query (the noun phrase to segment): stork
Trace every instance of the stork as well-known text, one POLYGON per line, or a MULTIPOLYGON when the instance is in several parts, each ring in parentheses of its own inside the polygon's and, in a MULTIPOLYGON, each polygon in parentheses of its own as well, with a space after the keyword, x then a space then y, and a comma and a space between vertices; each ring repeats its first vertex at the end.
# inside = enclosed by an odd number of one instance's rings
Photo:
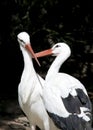
POLYGON ((64 73, 60 73, 59 70, 62 64, 68 59, 71 54, 71 50, 69 46, 65 43, 57 43, 50 49, 37 53, 36 52, 36 57, 40 57, 52 54, 53 56, 57 56, 56 57, 54 61, 50 67, 47 73, 45 80, 43 91, 43 98, 46 110, 48 114, 54 123, 57 127, 58 128, 62 130, 93 130, 91 127, 92 117, 92 109, 91 102, 88 95, 87 91, 85 87, 79 80, 72 76, 68 74, 64 73))
POLYGON ((37 126, 42 130, 49 130, 49 118, 44 105, 42 98, 42 89, 44 82, 44 80, 36 73, 34 68, 33 65, 32 58, 33 56, 40 67, 40 64, 36 56, 35 55, 30 43, 30 37, 28 33, 26 32, 22 32, 17 35, 17 39, 19 43, 21 51, 22 51, 24 62, 24 67, 21 78, 20 82, 18 86, 18 98, 19 104, 23 112, 24 112, 28 119, 32 130, 35 130, 35 126, 37 126))

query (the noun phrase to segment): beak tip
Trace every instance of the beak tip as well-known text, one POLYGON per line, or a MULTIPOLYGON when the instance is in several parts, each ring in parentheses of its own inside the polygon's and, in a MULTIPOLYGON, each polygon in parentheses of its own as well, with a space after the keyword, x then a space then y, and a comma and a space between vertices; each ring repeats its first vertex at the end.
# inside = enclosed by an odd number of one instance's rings
POLYGON ((39 67, 41 67, 41 64, 38 62, 39 67))

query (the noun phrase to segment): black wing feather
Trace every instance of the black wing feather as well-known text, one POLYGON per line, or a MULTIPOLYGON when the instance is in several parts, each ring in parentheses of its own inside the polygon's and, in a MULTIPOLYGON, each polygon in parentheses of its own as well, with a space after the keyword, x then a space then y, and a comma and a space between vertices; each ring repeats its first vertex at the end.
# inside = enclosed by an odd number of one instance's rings
POLYGON ((62 102, 63 102, 66 109, 69 113, 73 113, 72 114, 65 118, 60 116, 56 115, 56 113, 52 113, 48 111, 48 113, 50 117, 50 119, 51 117, 54 123, 59 129, 66 130, 83 130, 87 129, 87 123, 89 123, 91 129, 91 123, 90 123, 86 121, 81 117, 79 117, 76 115, 81 113, 80 108, 80 107, 84 107, 89 108, 90 116, 91 114, 91 103, 88 97, 83 91, 82 89, 76 89, 77 95, 78 96, 73 97, 70 93, 69 96, 66 98, 62 98, 61 96, 62 102))
POLYGON ((74 114, 74 113, 78 113, 79 115, 80 111, 80 108, 82 105, 80 101, 77 96, 75 97, 73 97, 70 93, 69 96, 66 98, 61 98, 64 104, 64 105, 68 112, 74 114))
POLYGON ((88 108, 92 111, 92 105, 90 100, 88 96, 84 93, 82 89, 76 89, 78 97, 82 104, 84 106, 88 108))
POLYGON ((48 112, 48 113, 50 117, 50 119, 51 117, 54 123, 59 129, 64 130, 85 130, 86 122, 80 118, 76 115, 70 115, 69 117, 65 118, 59 116, 53 113, 48 112))

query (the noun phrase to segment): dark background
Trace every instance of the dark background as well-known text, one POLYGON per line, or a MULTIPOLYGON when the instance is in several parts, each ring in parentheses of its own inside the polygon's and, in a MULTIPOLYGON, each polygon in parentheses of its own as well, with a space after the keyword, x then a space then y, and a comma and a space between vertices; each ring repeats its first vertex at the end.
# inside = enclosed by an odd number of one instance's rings
MULTIPOLYGON (((17 100, 17 93, 18 87, 23 69, 23 61, 21 52, 16 38, 17 34, 21 32, 22 31, 26 31, 30 34, 31 38, 31 42, 34 50, 36 52, 50 47, 56 43, 59 42, 66 42, 71 48, 72 52, 71 56, 62 66, 60 70, 61 72, 65 72, 70 74, 74 76, 80 80, 85 86, 88 91, 88 92, 93 91, 93 7, 92 0, 80 1, 82 0, 50 0, 27 0, 2 0, 4 1, 0 1, 0 85, 0 98, 16 98, 17 100)), ((53 60, 50 56, 45 58, 40 59, 40 60, 42 67, 40 68, 34 63, 36 71, 42 76, 45 77, 47 71, 49 67, 53 60)))

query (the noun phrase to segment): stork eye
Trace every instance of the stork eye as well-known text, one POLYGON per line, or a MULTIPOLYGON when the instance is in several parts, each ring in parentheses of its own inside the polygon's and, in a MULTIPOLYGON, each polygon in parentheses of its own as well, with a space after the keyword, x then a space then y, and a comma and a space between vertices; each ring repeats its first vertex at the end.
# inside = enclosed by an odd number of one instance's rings
POLYGON ((19 42, 25 43, 22 39, 18 39, 21 41, 19 42))
POLYGON ((57 48, 61 46, 57 45, 56 45, 57 48))

